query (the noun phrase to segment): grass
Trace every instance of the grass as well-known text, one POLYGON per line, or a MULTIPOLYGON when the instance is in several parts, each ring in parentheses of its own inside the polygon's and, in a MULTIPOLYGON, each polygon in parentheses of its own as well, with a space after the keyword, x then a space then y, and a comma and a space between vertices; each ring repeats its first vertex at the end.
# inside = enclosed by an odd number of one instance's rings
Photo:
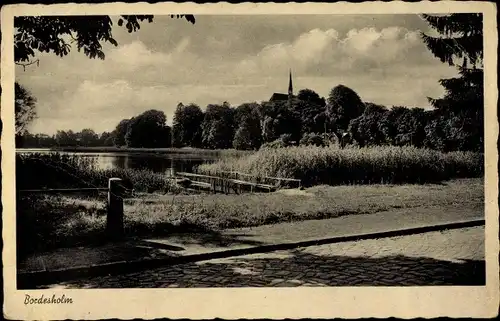
MULTIPOLYGON (((216 195, 167 195, 149 194, 125 200, 125 232, 127 236, 141 237, 164 236, 174 233, 217 230, 303 220, 332 218, 344 215, 367 214, 391 209, 433 206, 445 211, 455 208, 464 208, 476 211, 484 211, 484 195, 482 179, 460 179, 441 184, 417 185, 369 185, 347 186, 316 186, 302 190, 285 190, 268 194, 216 195)), ((28 197, 18 202, 17 219, 18 248, 20 256, 35 251, 42 251, 60 247, 76 246, 102 241, 105 235, 106 212, 105 207, 105 193, 100 198, 87 199, 82 196, 73 197, 51 196, 28 197)))
POLYGON ((204 164, 198 167, 198 172, 213 175, 217 175, 222 172, 233 171, 241 172, 260 177, 268 176, 301 179, 303 185, 308 186, 323 184, 333 185, 370 184, 433 183, 456 178, 475 177, 482 177, 484 173, 484 163, 482 154, 467 152, 458 152, 444 153, 433 150, 409 147, 382 146, 366 148, 350 147, 342 149, 335 145, 327 147, 306 146, 268 149, 262 149, 257 152, 244 157, 233 158, 228 157, 211 164, 204 164))

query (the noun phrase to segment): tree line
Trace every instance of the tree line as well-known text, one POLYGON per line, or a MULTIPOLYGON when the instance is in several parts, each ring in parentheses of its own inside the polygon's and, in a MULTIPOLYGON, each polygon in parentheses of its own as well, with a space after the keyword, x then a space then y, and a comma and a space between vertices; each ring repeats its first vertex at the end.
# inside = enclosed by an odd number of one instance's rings
POLYGON ((68 147, 76 147, 80 146, 91 147, 95 147, 114 146, 112 133, 108 132, 104 132, 100 134, 91 129, 84 129, 78 133, 71 130, 58 130, 55 135, 39 134, 33 134, 27 131, 20 136, 16 136, 16 147, 31 148, 39 148, 68 147))
POLYGON ((329 96, 325 99, 309 88, 300 90, 297 96, 288 101, 258 102, 245 103, 235 107, 226 102, 219 104, 209 104, 204 110, 195 104, 178 104, 173 117, 172 126, 167 126, 167 118, 164 112, 152 109, 132 118, 121 120, 113 131, 99 134, 90 129, 85 129, 80 132, 58 131, 54 136, 24 134, 23 147, 84 146, 110 146, 144 148, 187 147, 213 149, 227 149, 256 150, 263 146, 272 147, 295 145, 324 145, 334 142, 341 143, 342 137, 347 136, 351 144, 362 146, 388 145, 424 147, 446 151, 461 150, 481 151, 482 141, 482 119, 472 117, 468 114, 447 113, 441 109, 428 110, 398 106, 388 107, 368 102, 363 102, 355 91, 343 85, 339 85, 331 89, 329 96))
MULTIPOLYGON (((26 148, 31 144, 49 144, 51 139, 55 145, 116 146, 141 147, 197 147, 215 149, 233 148, 242 149, 257 149, 263 146, 281 146, 303 144, 324 145, 333 140, 342 143, 346 141, 362 146, 389 145, 426 147, 445 151, 460 150, 482 151, 484 138, 483 56, 482 14, 461 13, 442 16, 421 15, 440 35, 436 37, 422 33, 422 39, 430 51, 444 63, 458 67, 459 77, 439 80, 446 93, 442 98, 428 98, 434 109, 429 111, 423 109, 398 106, 390 108, 363 101, 355 91, 341 84, 333 88, 326 99, 309 89, 303 89, 291 100, 256 103, 246 103, 234 108, 226 102, 222 104, 209 104, 204 111, 196 104, 178 105, 174 114, 172 127, 166 125, 166 115, 161 111, 152 109, 132 118, 122 120, 111 133, 96 134, 91 129, 76 133, 61 131, 51 137, 32 135, 26 132, 26 126, 35 116, 35 100, 25 88, 16 83, 16 137, 26 148)), ((52 52, 62 56, 68 53, 57 48, 24 47, 23 37, 16 38, 16 63, 20 63, 34 56, 34 49, 52 52)), ((62 19, 45 21, 65 26, 71 32, 81 33, 82 42, 86 31, 78 29, 81 20, 62 19)), ((18 19, 18 29, 29 32, 40 20, 18 19)), ((134 26, 146 17, 123 16, 131 33, 135 30, 134 26)), ((86 51, 88 57, 104 59, 104 54, 86 51)), ((94 42, 107 41, 114 42, 110 34, 94 42)))

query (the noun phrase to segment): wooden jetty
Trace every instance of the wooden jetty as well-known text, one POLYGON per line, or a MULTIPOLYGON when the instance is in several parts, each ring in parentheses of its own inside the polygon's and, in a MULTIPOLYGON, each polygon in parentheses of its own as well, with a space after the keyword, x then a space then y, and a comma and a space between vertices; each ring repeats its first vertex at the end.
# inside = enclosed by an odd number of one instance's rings
POLYGON ((279 188, 283 187, 300 188, 301 186, 301 180, 299 179, 284 178, 278 177, 270 177, 266 176, 262 177, 257 177, 253 175, 234 171, 230 172, 225 171, 221 173, 223 176, 239 180, 249 180, 253 182, 267 185, 271 185, 279 188))
POLYGON ((240 194, 246 192, 273 192, 280 188, 295 187, 300 187, 301 185, 300 180, 294 179, 278 178, 268 177, 264 179, 260 179, 248 174, 233 172, 223 172, 216 176, 193 173, 181 172, 177 172, 175 175, 181 179, 187 179, 190 181, 183 186, 187 190, 211 192, 211 193, 240 194), (281 182, 293 182, 295 186, 290 186, 290 184, 284 184, 281 182))

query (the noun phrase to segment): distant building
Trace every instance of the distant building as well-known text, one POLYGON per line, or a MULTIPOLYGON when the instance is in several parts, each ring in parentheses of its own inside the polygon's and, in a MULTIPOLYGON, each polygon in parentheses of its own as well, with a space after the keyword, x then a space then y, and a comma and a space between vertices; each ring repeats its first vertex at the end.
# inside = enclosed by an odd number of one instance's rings
POLYGON ((269 100, 270 101, 287 101, 289 99, 289 95, 280 93, 273 93, 273 94, 269 100))
POLYGON ((278 93, 273 93, 273 94, 269 100, 269 101, 273 102, 274 101, 287 101, 295 97, 293 94, 292 74, 290 69, 289 80, 288 94, 278 93))

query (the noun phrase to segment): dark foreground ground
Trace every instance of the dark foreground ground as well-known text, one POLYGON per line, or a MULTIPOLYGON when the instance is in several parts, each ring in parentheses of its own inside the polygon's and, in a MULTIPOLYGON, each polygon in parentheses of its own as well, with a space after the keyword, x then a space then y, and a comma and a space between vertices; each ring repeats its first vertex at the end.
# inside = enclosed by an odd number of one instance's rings
POLYGON ((485 285, 484 227, 467 228, 425 233, 406 236, 330 244, 262 254, 256 254, 196 262, 126 274, 82 279, 38 288, 150 288, 173 287, 278 287, 301 286, 379 286, 444 285, 485 285))

